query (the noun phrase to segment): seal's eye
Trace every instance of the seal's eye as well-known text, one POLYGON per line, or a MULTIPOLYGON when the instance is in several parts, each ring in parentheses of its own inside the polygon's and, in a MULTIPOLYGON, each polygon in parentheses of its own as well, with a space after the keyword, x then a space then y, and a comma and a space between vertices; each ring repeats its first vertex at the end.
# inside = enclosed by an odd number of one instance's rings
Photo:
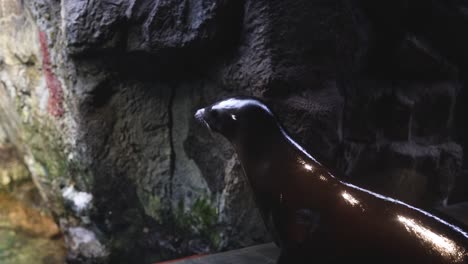
POLYGON ((231 118, 234 120, 237 120, 237 116, 233 114, 231 114, 231 118))

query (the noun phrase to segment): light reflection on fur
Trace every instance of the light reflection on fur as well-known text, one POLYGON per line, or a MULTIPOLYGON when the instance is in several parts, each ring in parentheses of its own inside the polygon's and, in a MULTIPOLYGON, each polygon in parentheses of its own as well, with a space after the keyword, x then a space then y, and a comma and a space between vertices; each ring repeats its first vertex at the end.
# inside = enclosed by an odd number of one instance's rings
POLYGON ((410 232, 417 236, 423 242, 432 244, 434 250, 438 251, 443 255, 450 257, 456 262, 461 262, 464 256, 465 256, 466 252, 458 247, 453 241, 442 235, 438 234, 423 226, 417 223, 413 219, 398 215, 397 220, 403 223, 408 232, 410 232))

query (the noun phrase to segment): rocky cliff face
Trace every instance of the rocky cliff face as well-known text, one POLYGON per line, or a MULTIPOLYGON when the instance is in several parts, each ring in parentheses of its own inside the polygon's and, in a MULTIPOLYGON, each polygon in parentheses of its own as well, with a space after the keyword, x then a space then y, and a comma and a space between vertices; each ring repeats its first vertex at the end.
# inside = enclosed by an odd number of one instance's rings
POLYGON ((171 257, 244 246, 269 240, 235 155, 227 142, 199 126, 192 117, 195 110, 225 96, 243 94, 258 96, 267 100, 295 139, 346 180, 425 208, 466 200, 467 162, 462 153, 468 141, 463 114, 467 97, 463 76, 466 70, 468 37, 463 34, 468 22, 464 4, 455 1, 415 1, 410 6, 404 1, 386 1, 383 8, 365 0, 334 1, 134 0, 130 1, 46 0, 0 0, 0 106, 1 134, 18 153, 67 238, 70 261, 148 262, 171 257))

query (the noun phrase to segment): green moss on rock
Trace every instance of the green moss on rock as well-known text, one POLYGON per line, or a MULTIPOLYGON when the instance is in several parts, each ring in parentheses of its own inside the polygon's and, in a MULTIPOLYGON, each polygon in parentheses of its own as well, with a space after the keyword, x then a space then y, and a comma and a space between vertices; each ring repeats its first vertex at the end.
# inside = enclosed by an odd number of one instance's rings
POLYGON ((18 185, 30 179, 30 175, 28 170, 20 157, 19 157, 15 147, 8 144, 1 144, 0 147, 0 191, 3 190, 9 191, 13 189, 15 185, 18 185))
POLYGON ((53 125, 37 121, 33 119, 33 121, 23 124, 22 137, 23 143, 27 148, 27 165, 39 189, 53 211, 59 215, 65 213, 60 187, 61 184, 70 182, 69 165, 67 160, 66 149, 59 134, 53 125))
POLYGON ((143 207, 146 214, 156 221, 161 224, 162 223, 164 218, 164 214, 160 197, 155 195, 153 195, 141 189, 137 189, 139 199, 143 207))
POLYGON ((214 248, 217 248, 220 242, 220 237, 216 227, 218 218, 217 208, 213 207, 209 199, 202 197, 196 200, 188 211, 185 211, 185 208, 183 200, 179 201, 177 208, 175 211, 175 222, 176 228, 182 233, 193 234, 209 241, 214 248))

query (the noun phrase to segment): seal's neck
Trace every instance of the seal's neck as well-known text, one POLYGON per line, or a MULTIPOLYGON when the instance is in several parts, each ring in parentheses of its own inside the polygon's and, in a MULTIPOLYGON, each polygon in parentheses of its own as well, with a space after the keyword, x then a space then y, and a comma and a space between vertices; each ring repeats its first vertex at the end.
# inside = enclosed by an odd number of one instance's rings
MULTIPOLYGON (((278 126, 277 133, 270 133, 266 134, 261 137, 258 135, 253 136, 251 141, 245 141, 238 144, 234 144, 245 173, 252 187, 258 195, 269 196, 274 196, 281 192, 286 185, 290 184, 293 177, 297 179, 304 177, 310 178, 307 182, 314 183, 308 191, 313 193, 315 204, 314 208, 319 208, 323 202, 329 200, 327 193, 332 193, 326 191, 337 183, 337 180, 316 160, 288 135, 282 128, 278 126)), ((294 188, 301 189, 299 185, 294 188)))
POLYGON ((246 165, 251 162, 259 162, 270 159, 280 151, 284 148, 285 140, 282 129, 278 126, 279 127, 269 127, 268 129, 260 128, 256 129, 252 129, 235 140, 232 143, 237 152, 242 163, 246 165))

